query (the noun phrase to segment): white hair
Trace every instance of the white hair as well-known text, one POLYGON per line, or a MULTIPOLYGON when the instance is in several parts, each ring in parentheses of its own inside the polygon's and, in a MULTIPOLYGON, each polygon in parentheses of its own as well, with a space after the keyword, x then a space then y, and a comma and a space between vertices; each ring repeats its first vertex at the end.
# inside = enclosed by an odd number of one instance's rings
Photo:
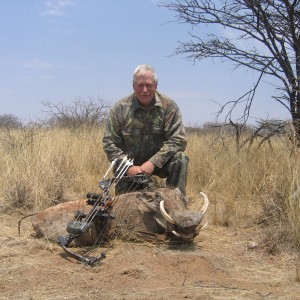
POLYGON ((135 83, 139 74, 144 73, 150 71, 153 75, 153 79, 155 84, 157 84, 158 80, 158 77, 156 72, 152 66, 146 64, 142 64, 142 65, 137 66, 135 70, 134 69, 133 78, 133 83, 135 83))

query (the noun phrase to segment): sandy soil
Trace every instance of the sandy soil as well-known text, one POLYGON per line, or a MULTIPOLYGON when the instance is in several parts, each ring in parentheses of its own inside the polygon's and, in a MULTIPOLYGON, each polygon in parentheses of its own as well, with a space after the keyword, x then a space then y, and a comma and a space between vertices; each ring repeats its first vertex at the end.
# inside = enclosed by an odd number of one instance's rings
MULTIPOLYGON (((261 237, 261 229, 257 228, 244 229, 229 227, 208 226, 206 230, 200 233, 193 245, 187 245, 175 246, 128 243, 117 241, 109 248, 94 249, 92 255, 98 255, 105 250, 107 256, 100 265, 93 267, 86 266, 66 256, 59 246, 42 239, 37 239, 31 236, 33 232, 29 218, 22 223, 21 236, 18 236, 18 222, 20 215, 1 214, 0 219, 2 224, 0 234, 0 299, 300 299, 300 284, 296 280, 296 265, 297 257, 296 253, 284 253, 274 256, 268 254, 260 243, 261 237), (258 243, 258 247, 249 250, 248 244, 253 241, 258 243)), ((75 251, 90 251, 90 248, 83 248, 75 251)))

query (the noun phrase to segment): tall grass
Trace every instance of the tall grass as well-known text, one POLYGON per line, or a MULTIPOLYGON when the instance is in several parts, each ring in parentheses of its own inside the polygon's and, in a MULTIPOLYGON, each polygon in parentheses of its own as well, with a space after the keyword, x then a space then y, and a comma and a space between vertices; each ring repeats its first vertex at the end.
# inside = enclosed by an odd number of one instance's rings
POLYGON ((196 198, 195 191, 204 190, 209 196, 211 203, 211 219, 214 224, 227 225, 237 225, 251 226, 258 224, 266 227, 266 234, 264 242, 271 253, 277 252, 279 245, 283 246, 292 242, 298 247, 300 243, 300 222, 299 218, 300 208, 300 183, 299 179, 300 163, 300 151, 286 138, 274 138, 268 143, 261 144, 253 143, 250 148, 237 149, 234 138, 228 136, 219 141, 215 135, 200 135, 194 134, 189 136, 189 145, 187 151, 190 158, 188 193, 196 198))
POLYGON ((18 207, 25 207, 33 209, 40 209, 64 201, 73 194, 80 194, 84 193, 97 185, 97 181, 103 172, 107 164, 101 147, 102 130, 89 128, 78 131, 73 131, 58 129, 47 130, 39 129, 32 135, 30 143, 25 143, 21 137, 22 131, 12 133, 20 139, 15 138, 13 143, 5 142, 8 137, 2 136, 2 142, 0 148, 0 156, 2 176, 0 184, 1 194, 6 204, 18 207))
MULTIPOLYGON (((228 136, 219 141, 216 135, 195 132, 188 135, 188 147, 186 152, 190 159, 187 189, 187 193, 194 207, 200 205, 198 200, 200 191, 207 193, 211 202, 209 219, 211 223, 228 226, 233 225, 251 226, 259 224, 270 228, 270 233, 266 239, 272 249, 278 240, 283 243, 285 239, 290 239, 298 247, 300 243, 300 185, 299 179, 300 169, 300 153, 287 139, 273 138, 270 143, 258 144, 253 143, 250 148, 245 147, 237 150, 234 138, 228 136)), ((66 200, 81 196, 87 192, 94 191, 109 165, 101 144, 103 132, 101 128, 84 128, 77 130, 31 128, 30 133, 23 129, 8 132, 0 132, 0 170, 2 174, 0 181, 0 195, 4 207, 9 208, 21 207, 36 210, 41 209, 66 200)))

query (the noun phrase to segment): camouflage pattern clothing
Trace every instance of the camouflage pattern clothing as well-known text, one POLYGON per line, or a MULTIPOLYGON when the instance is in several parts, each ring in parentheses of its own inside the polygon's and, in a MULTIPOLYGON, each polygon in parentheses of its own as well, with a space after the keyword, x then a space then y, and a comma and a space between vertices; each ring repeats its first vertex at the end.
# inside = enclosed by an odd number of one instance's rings
POLYGON ((156 166, 154 174, 163 177, 167 177, 167 185, 179 187, 185 195, 185 189, 188 159, 183 153, 187 146, 186 135, 179 109, 175 102, 161 93, 157 92, 150 108, 144 108, 140 106, 135 93, 121 100, 112 108, 106 127, 103 139, 103 147, 110 162, 117 158, 120 162, 125 155, 134 159, 134 165, 140 165, 149 160, 156 166))

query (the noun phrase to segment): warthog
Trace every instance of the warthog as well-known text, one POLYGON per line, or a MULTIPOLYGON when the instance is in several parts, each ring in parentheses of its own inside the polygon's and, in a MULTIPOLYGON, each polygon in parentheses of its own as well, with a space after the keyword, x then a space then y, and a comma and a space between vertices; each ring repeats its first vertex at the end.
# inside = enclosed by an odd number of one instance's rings
MULTIPOLYGON (((203 227, 202 223, 203 217, 209 205, 209 200, 205 194, 201 192, 204 202, 203 207, 198 211, 192 211, 187 208, 187 198, 183 196, 179 189, 175 188, 160 188, 152 192, 146 191, 134 192, 114 197, 111 212, 114 218, 108 218, 107 222, 103 228, 98 228, 96 222, 89 232, 76 239, 75 243, 82 245, 88 245, 96 243, 101 239, 105 238, 110 239, 117 236, 129 239, 137 239, 153 237, 164 237, 167 239, 171 237, 184 241, 192 241, 203 227)), ((57 241, 59 235, 67 235, 66 228, 67 224, 74 218, 74 213, 86 206, 86 199, 63 203, 43 210, 32 217, 32 224, 38 236, 44 236, 50 240, 57 241)))

